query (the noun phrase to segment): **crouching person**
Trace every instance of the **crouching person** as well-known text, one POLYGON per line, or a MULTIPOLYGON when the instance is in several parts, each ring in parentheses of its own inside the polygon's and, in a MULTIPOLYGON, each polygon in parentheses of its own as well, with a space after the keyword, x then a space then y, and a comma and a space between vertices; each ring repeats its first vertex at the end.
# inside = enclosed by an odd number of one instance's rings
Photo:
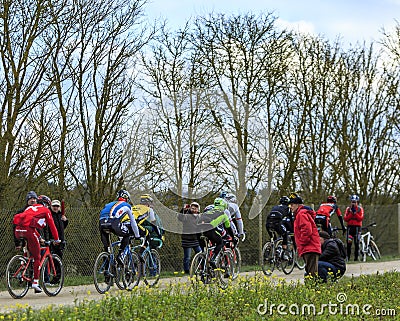
POLYGON ((337 280, 343 276, 346 270, 345 254, 341 253, 345 250, 339 248, 338 242, 341 240, 330 238, 330 235, 324 231, 319 232, 322 253, 319 258, 318 265, 318 276, 323 282, 327 282, 329 277, 333 282, 337 280))

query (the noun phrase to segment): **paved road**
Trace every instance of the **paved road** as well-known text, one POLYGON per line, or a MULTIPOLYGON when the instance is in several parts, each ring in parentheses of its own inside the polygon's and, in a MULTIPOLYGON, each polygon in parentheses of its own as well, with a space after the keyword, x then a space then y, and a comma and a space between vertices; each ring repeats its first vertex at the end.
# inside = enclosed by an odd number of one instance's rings
MULTIPOLYGON (((77 302, 81 302, 85 299, 90 300, 96 300, 101 299, 103 295, 98 294, 93 285, 88 285, 84 286, 65 287, 57 297, 48 297, 45 293, 35 294, 32 289, 23 299, 16 300, 11 297, 8 292, 0 292, 0 314, 17 308, 21 306, 30 306, 35 309, 37 309, 48 306, 49 304, 60 305, 73 305, 77 302)), ((394 260, 396 261, 374 262, 370 262, 353 264, 348 264, 345 276, 358 276, 361 274, 373 274, 377 272, 381 273, 394 270, 400 272, 400 260, 394 260)), ((302 280, 303 278, 303 272, 295 268, 292 274, 289 275, 285 275, 281 272, 274 272, 274 275, 285 278, 289 281, 302 280)), ((169 284, 175 282, 189 282, 186 276, 161 279, 161 284, 169 284)), ((248 272, 243 274, 250 276, 261 272, 248 272)))

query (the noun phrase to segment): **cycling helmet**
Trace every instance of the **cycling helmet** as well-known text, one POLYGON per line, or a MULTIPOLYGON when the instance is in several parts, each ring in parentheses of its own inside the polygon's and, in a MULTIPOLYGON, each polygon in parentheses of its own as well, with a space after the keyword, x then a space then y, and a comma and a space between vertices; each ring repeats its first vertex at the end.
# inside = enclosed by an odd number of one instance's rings
POLYGON ((336 197, 331 195, 332 196, 328 196, 327 198, 327 202, 330 203, 336 203, 337 201, 336 197))
POLYGON ((284 196, 280 198, 279 203, 280 204, 285 205, 289 205, 290 201, 289 197, 285 196, 284 196))
POLYGON ((226 192, 228 191, 222 191, 220 194, 219 198, 225 199, 228 193, 226 192))
POLYGON ((151 196, 149 195, 151 194, 144 194, 140 196, 140 203, 143 204, 149 204, 153 202, 153 200, 151 196))
POLYGON ((351 196, 350 199, 351 202, 357 202, 358 204, 359 200, 359 196, 355 194, 351 196))
POLYGON ((296 193, 292 193, 289 195, 290 203, 291 204, 302 204, 304 203, 302 198, 296 193))
POLYGON ((212 204, 207 206, 204 208, 204 213, 205 213, 213 209, 214 207, 214 205, 212 204))
POLYGON ((232 203, 236 203, 237 201, 236 196, 234 194, 230 193, 229 193, 225 196, 225 200, 228 202, 232 203))
POLYGON ((28 202, 28 200, 33 198, 37 200, 38 198, 37 194, 33 191, 29 191, 26 196, 26 202, 28 202))
POLYGON ((43 206, 50 207, 51 205, 51 200, 48 196, 44 195, 40 195, 37 199, 37 203, 40 204, 45 205, 43 206))
POLYGON ((120 199, 121 198, 126 200, 126 202, 130 202, 131 201, 129 192, 126 190, 122 189, 117 192, 117 199, 120 199))
POLYGON ((228 204, 224 199, 220 198, 216 198, 214 201, 214 207, 216 210, 220 210, 222 211, 228 208, 228 204))

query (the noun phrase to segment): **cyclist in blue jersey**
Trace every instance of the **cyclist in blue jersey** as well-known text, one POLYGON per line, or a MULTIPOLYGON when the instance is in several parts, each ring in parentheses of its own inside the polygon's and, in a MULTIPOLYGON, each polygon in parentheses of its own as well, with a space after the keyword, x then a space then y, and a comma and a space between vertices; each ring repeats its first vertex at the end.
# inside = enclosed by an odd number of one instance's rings
POLYGON ((135 219, 132 213, 132 208, 130 204, 130 195, 128 191, 122 189, 117 192, 117 200, 106 204, 100 213, 100 220, 99 224, 102 242, 104 247, 104 251, 109 252, 110 240, 110 232, 118 236, 122 237, 120 248, 117 257, 117 262, 120 264, 124 263, 121 257, 121 254, 125 248, 129 243, 129 238, 132 234, 136 238, 140 238, 138 227, 135 219))

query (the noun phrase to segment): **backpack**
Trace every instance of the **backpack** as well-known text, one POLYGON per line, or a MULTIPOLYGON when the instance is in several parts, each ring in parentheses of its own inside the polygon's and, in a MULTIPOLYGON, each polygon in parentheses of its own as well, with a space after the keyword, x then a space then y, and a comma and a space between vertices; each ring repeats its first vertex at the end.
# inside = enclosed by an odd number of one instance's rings
POLYGON ((340 255, 342 258, 346 258, 347 257, 347 253, 346 250, 345 245, 342 240, 338 238, 334 238, 333 240, 335 241, 339 249, 340 255))

